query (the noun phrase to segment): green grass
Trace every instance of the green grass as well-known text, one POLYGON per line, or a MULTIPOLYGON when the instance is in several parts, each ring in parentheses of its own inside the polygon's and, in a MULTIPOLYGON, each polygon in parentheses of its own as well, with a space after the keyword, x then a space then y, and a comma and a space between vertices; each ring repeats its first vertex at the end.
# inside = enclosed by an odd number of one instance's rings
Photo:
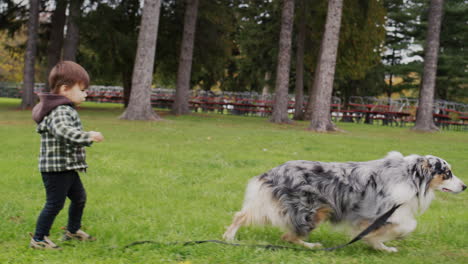
MULTIPOLYGON (((418 218, 418 229, 406 239, 387 243, 399 248, 400 252, 392 254, 376 252, 361 242, 333 252, 299 252, 288 250, 275 251, 210 244, 191 246, 160 246, 149 244, 139 245, 123 251, 122 247, 136 240, 177 241, 219 239, 230 222, 235 211, 240 209, 246 184, 249 179, 286 161, 298 159, 328 161, 362 161, 381 158, 393 149, 405 154, 430 154, 442 157, 451 164, 456 175, 468 183, 468 133, 447 131, 431 134, 412 133, 408 128, 402 128, 349 124, 338 124, 346 133, 319 134, 306 131, 307 122, 298 122, 293 125, 273 125, 263 118, 196 114, 189 116, 175 117, 163 112, 164 122, 136 122, 117 120, 122 111, 119 105, 86 103, 78 110, 86 130, 101 131, 106 140, 87 149, 89 170, 82 178, 88 193, 88 201, 83 220, 84 229, 97 237, 98 241, 91 243, 60 243, 65 249, 61 252, 48 252, 32 250, 27 247, 29 240, 28 233, 34 230, 36 219, 44 203, 44 190, 37 164, 39 141, 30 112, 16 110, 20 100, 0 98, 0 136, 2 144, 0 151, 0 175, 1 179, 0 206, 0 263, 252 263, 466 263, 468 256, 468 218, 466 192, 458 195, 439 193, 428 211, 418 218)), ((289 245, 280 240, 280 230, 273 228, 248 227, 239 229, 238 237, 241 243, 289 245)), ((340 245, 350 239, 344 234, 324 224, 311 234, 310 241, 321 241, 326 246, 340 245)), ((67 211, 63 210, 57 218, 51 232, 51 238, 57 240, 61 233, 59 228, 65 224, 67 211)))

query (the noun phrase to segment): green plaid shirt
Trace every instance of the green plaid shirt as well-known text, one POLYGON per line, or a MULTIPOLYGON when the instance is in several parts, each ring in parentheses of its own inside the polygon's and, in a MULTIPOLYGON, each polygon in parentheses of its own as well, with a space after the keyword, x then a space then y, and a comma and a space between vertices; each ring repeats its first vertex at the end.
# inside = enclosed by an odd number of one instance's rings
POLYGON ((42 172, 54 172, 72 170, 84 170, 88 167, 85 160, 85 146, 90 146, 92 141, 88 132, 83 131, 82 125, 77 111, 72 107, 68 105, 60 105, 50 112, 38 125, 36 130, 41 136, 41 145, 39 161, 39 170, 42 172))

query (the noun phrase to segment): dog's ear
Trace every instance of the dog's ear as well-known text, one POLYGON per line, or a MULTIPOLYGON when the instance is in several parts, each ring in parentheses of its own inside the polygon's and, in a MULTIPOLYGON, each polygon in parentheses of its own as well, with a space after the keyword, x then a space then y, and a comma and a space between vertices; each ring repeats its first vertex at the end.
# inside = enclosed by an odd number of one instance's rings
POLYGON ((413 169, 416 173, 416 176, 419 178, 426 178, 431 176, 433 168, 431 167, 433 167, 430 161, 427 157, 425 157, 421 156, 417 158, 414 166, 413 169))
POLYGON ((416 162, 414 166, 415 173, 416 178, 418 183, 419 189, 419 195, 421 195, 421 197, 425 197, 429 188, 429 183, 433 178, 433 169, 434 171, 433 165, 430 159, 426 156, 421 156, 416 159, 416 162))
POLYGON ((422 169, 427 170, 428 170, 432 169, 432 165, 429 159, 424 157, 421 157, 419 162, 420 162, 422 169))

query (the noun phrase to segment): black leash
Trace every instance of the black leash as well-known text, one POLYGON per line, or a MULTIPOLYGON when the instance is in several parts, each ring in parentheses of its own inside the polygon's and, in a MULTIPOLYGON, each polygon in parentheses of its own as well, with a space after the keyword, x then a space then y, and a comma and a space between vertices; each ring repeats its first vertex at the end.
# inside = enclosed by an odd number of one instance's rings
POLYGON ((348 243, 338 246, 326 248, 311 249, 307 248, 302 248, 283 246, 275 245, 245 244, 231 243, 219 240, 201 240, 195 241, 175 242, 171 242, 167 243, 154 241, 150 240, 141 241, 137 241, 124 246, 123 250, 136 245, 146 244, 149 243, 163 246, 178 245, 186 246, 202 244, 207 243, 214 243, 233 246, 239 246, 250 247, 263 248, 268 250, 289 249, 299 251, 331 251, 343 248, 360 240, 368 234, 386 224, 388 219, 402 204, 396 205, 384 214, 378 218, 369 226, 350 241, 348 243))

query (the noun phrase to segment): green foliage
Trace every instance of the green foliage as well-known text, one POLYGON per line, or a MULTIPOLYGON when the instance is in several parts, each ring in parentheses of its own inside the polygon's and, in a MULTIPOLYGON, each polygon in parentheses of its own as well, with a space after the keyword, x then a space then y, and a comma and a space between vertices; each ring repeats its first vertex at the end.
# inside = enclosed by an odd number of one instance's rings
MULTIPOLYGON (((408 53, 409 47, 424 46, 428 0, 345 0, 344 6, 335 78, 335 94, 345 99, 352 95, 373 95, 396 92, 406 89, 417 89, 419 84, 415 79, 421 76, 422 62, 405 63, 406 56, 423 56, 423 52, 408 53), (402 78, 404 82, 397 84, 383 82, 393 78, 402 78)), ((197 85, 206 91, 216 84, 224 91, 260 91, 265 85, 274 86, 282 4, 282 0, 211 0, 200 2, 196 31, 191 80, 192 87, 197 85), (270 80, 265 80, 266 74, 271 74, 270 80)), ((90 0, 83 7, 83 16, 80 20, 80 44, 77 60, 88 69, 94 84, 119 85, 129 88, 131 81, 141 14, 141 0, 114 0, 110 1, 90 0)), ((436 94, 437 98, 458 101, 468 100, 467 74, 466 27, 468 4, 463 0, 445 1, 441 37, 436 94)), ((171 87, 175 86, 183 28, 185 1, 162 0, 156 55, 154 81, 158 86, 171 87)), ((305 87, 310 86, 315 70, 326 17, 328 1, 296 0, 295 7, 296 18, 293 37, 297 37, 298 10, 305 10, 306 17, 305 70, 305 87)), ((28 15, 27 1, 2 0, 0 4, 0 31, 7 32, 8 38, 18 37, 23 41, 10 44, 2 40, 8 56, 12 54, 16 57, 24 53, 24 25, 28 15)), ((42 0, 37 61, 37 81, 45 81, 46 49, 51 24, 45 19, 55 7, 55 0, 42 0)), ((5 71, 17 62, 4 55, 0 59, 1 79, 5 80, 5 71)), ((291 75, 290 88, 294 87, 295 57, 293 53, 291 64, 291 75)), ((296 45, 293 38, 293 52, 296 45)))
MULTIPOLYGON (((124 250, 123 246, 138 240, 152 240, 164 242, 210 239, 219 239, 235 213, 241 206, 247 180, 287 161, 299 159, 329 161, 362 161, 382 158, 388 151, 398 150, 405 154, 432 154, 445 158, 452 166, 454 174, 468 182, 466 157, 468 153, 466 132, 449 132, 429 134, 410 133, 408 128, 403 128, 349 124, 338 124, 348 133, 322 134, 312 133, 306 130, 308 122, 298 122, 294 126, 268 123, 266 118, 223 116, 211 114, 176 117, 160 112, 166 120, 159 122, 141 122, 123 121, 116 118, 122 111, 121 105, 85 103, 78 109, 86 130, 102 131, 106 140, 88 149, 87 158, 90 168, 82 178, 88 194, 88 200, 83 219, 84 229, 99 239, 93 243, 65 242, 58 241, 62 231, 58 228, 66 223, 68 203, 57 218, 51 231, 51 238, 65 249, 61 252, 47 252, 28 249, 29 232, 33 231, 36 219, 44 203, 44 189, 37 167, 39 140, 29 111, 16 111, 19 100, 1 98, 0 103, 0 137, 4 139, 0 153, 0 173, 2 177, 2 190, 0 194, 0 234, 1 240, 0 263, 56 263, 67 264, 96 263, 100 264, 131 263, 338 263, 400 263, 404 264, 451 263, 465 263, 468 252, 466 230, 466 193, 458 194, 439 193, 427 212, 419 217, 417 230, 404 240, 392 241, 389 245, 398 247, 400 252, 392 254, 376 252, 361 242, 333 252, 303 252, 287 250, 271 251, 260 249, 209 244, 190 246, 174 246, 140 245, 124 250)), ((246 227, 239 230, 239 243, 289 245, 280 239, 281 233, 277 228, 246 227)), ((322 225, 310 235, 309 241, 320 241, 326 246, 338 245, 348 241, 348 237, 326 225, 322 225)))
POLYGON ((468 51, 466 48, 468 41, 468 37, 467 33, 468 28, 467 24, 468 18, 468 2, 460 0, 445 1, 440 41, 440 49, 437 73, 436 93, 438 98, 449 100, 461 101, 468 102, 468 51))
MULTIPOLYGON (((324 31, 327 12, 328 5, 328 1, 310 2, 312 1, 303 0, 304 6, 306 17, 307 24, 306 27, 305 52, 304 64, 306 69, 305 73, 305 80, 309 79, 309 80, 313 79, 314 74, 316 69, 321 42, 324 31)), ((310 90, 312 86, 310 82, 304 81, 304 83, 310 90)), ((295 66, 295 63, 292 64, 295 66)))
POLYGON ((24 53, 15 49, 11 49, 10 46, 15 46, 19 43, 23 43, 24 40, 18 37, 14 39, 8 39, 5 33, 0 32, 0 82, 21 82, 23 75, 24 57, 24 53))
MULTIPOLYGON (((466 85, 468 78, 468 73, 466 70, 468 63, 468 53, 466 49, 467 37, 466 33, 468 16, 468 2, 461 0, 444 1, 443 18, 441 29, 439 55, 436 84, 436 98, 454 101, 468 102, 468 89, 466 85)), ((415 38, 412 44, 425 46, 426 35, 427 31, 427 18, 429 2, 422 0, 405 1, 404 12, 407 16, 405 26, 412 29, 406 33, 409 38, 415 38)), ((423 66, 423 62, 417 62, 410 65, 396 65, 395 68, 404 70, 399 72, 401 77, 411 71, 417 72, 421 75, 423 66)), ((424 57, 424 50, 417 51, 409 55, 415 55, 424 57)), ((407 82, 401 84, 410 88, 412 80, 407 77, 407 82)))
POLYGON ((7 0, 3 0, 0 3, 0 31, 7 31, 9 37, 13 38, 16 33, 19 32, 27 20, 27 13, 28 13, 26 5, 21 1, 7 0))
POLYGON ((232 10, 233 6, 226 4, 226 1, 201 1, 200 10, 200 14, 195 42, 194 64, 192 66, 193 73, 192 76, 192 82, 200 85, 204 90, 209 90, 211 86, 216 85, 218 81, 222 83, 226 79, 226 74, 225 70, 232 59, 232 52, 234 48, 233 36, 236 29, 236 19, 232 10))
POLYGON ((368 71, 380 63, 381 46, 384 40, 385 32, 384 23, 385 10, 381 1, 374 0, 370 1, 352 0, 354 1, 345 1, 343 12, 342 25, 340 32, 340 43, 337 66, 337 74, 342 78, 353 80, 359 80, 363 79, 368 71))
POLYGON ((141 16, 140 11, 140 0, 122 0, 120 1, 114 1, 112 6, 111 4, 98 2, 96 8, 84 14, 80 22, 80 42, 78 60, 90 73, 93 83, 108 85, 128 84, 131 79, 136 52, 136 48, 138 35, 138 28, 141 16))
MULTIPOLYGON (((231 6, 228 1, 215 0, 217 1, 200 1, 196 29, 193 56, 192 72, 191 79, 192 85, 198 84, 204 89, 208 90, 219 81, 222 82, 225 77, 225 70, 231 58, 233 46, 232 36, 236 25, 234 14, 231 6)), ((156 81, 166 86, 175 86, 182 37, 185 6, 185 1, 164 1, 161 7, 161 13, 156 52, 156 81)))
MULTIPOLYGON (((163 1, 161 7, 156 49, 155 70, 155 81, 159 84, 161 84, 166 87, 175 87, 179 58, 179 54, 181 45, 183 30, 184 13, 185 9, 184 1, 163 1)), ((197 35, 198 26, 195 30, 197 35)), ((199 13, 201 11, 199 6, 199 13)), ((195 53, 196 48, 194 50, 195 53)))
POLYGON ((234 37, 235 44, 232 61, 228 67, 228 78, 223 88, 227 90, 242 91, 256 91, 260 92, 263 86, 267 83, 272 86, 275 79, 275 75, 279 36, 281 11, 281 1, 255 0, 236 0, 234 3, 234 8, 237 21, 237 26, 234 37), (271 79, 265 80, 265 73, 271 74, 271 79))
POLYGON ((385 34, 385 10, 382 1, 373 0, 369 1, 353 0, 344 2, 342 24, 340 31, 340 38, 336 71, 336 78, 338 86, 335 90, 335 94, 343 97, 346 103, 350 95, 370 95, 377 92, 377 88, 382 87, 383 81, 382 76, 377 79, 381 61, 382 46, 384 42, 385 34), (366 84, 366 80, 372 83, 372 86, 362 86, 366 84), (370 76, 374 76, 369 80, 366 79, 370 76))
POLYGON ((386 33, 384 52, 382 56, 382 61, 384 65, 384 74, 386 81, 384 91, 388 97, 395 92, 400 92, 404 89, 415 89, 419 88, 419 82, 413 77, 420 77, 422 70, 422 63, 415 57, 421 55, 419 51, 411 52, 410 49, 418 46, 421 42, 415 37, 419 35, 419 28, 418 24, 421 24, 421 14, 424 13, 425 7, 424 3, 416 1, 394 0, 386 0, 384 3, 387 10, 386 33), (410 63, 404 61, 411 57, 414 61, 410 63), (399 78, 404 81, 396 83, 399 78))

